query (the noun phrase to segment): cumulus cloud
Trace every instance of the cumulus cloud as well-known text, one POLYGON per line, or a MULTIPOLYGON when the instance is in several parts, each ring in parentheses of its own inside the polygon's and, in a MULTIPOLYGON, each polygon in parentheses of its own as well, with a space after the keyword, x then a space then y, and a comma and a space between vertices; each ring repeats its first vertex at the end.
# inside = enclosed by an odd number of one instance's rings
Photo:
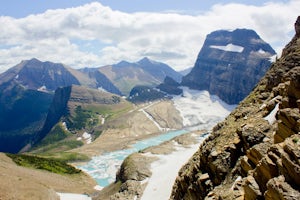
POLYGON ((299 13, 300 1, 292 0, 287 3, 270 2, 262 6, 252 6, 240 4, 216 4, 209 11, 196 15, 191 15, 171 12, 157 13, 144 12, 128 13, 113 10, 96 2, 73 8, 52 10, 18 19, 4 16, 0 17, 0 72, 13 66, 25 59, 35 58, 63 63, 75 68, 90 66, 99 66, 116 63, 122 60, 136 61, 147 55, 152 59, 164 62, 178 70, 193 66, 194 62, 207 34, 215 30, 224 29, 249 28, 254 30, 279 53, 283 47, 291 38, 293 34, 293 24, 299 13))

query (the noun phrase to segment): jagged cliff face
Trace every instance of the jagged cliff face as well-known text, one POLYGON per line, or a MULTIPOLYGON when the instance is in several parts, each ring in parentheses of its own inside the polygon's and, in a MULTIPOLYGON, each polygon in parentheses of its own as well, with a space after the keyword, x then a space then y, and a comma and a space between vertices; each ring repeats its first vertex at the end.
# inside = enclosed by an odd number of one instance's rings
POLYGON ((300 16, 295 25, 296 35, 283 51, 282 57, 275 63, 271 67, 266 75, 248 97, 240 103, 236 110, 229 115, 224 122, 218 124, 213 130, 212 134, 204 143, 185 166, 180 171, 173 188, 171 199, 296 199, 300 199, 300 133, 300 115, 299 111, 300 107, 300 16))
POLYGON ((207 36, 203 46, 198 56, 196 63, 191 72, 182 78, 182 85, 190 87, 191 89, 206 90, 215 95, 219 96, 221 99, 230 104, 237 104, 248 95, 260 79, 265 73, 271 65, 270 58, 271 56, 275 55, 275 51, 252 30, 244 29, 237 29, 233 31, 226 31, 224 30, 212 32, 207 36))

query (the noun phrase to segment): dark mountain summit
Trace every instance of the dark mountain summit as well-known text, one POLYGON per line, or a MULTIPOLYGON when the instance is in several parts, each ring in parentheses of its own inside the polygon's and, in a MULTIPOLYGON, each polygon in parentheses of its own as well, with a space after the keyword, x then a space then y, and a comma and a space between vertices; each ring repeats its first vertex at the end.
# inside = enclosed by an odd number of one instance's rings
POLYGON ((213 32, 208 35, 200 52, 192 71, 187 75, 183 77, 182 85, 190 87, 191 89, 208 90, 211 94, 215 94, 225 101, 230 104, 235 104, 242 100, 246 96, 247 96, 256 84, 265 73, 271 64, 270 58, 275 55, 275 51, 254 32, 256 31, 245 29, 237 29, 233 31, 228 31, 222 30, 213 32))

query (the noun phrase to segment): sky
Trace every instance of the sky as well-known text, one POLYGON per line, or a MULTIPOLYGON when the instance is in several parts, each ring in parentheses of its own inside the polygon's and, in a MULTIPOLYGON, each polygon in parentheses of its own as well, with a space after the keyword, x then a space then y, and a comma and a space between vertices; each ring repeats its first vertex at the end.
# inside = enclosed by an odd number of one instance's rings
POLYGON ((43 1, 29 0, 0 1, 0 73, 24 60, 35 58, 45 61, 59 62, 74 68, 91 67, 97 67, 114 64, 124 60, 131 62, 135 62, 145 57, 168 64, 176 70, 181 70, 193 66, 207 34, 213 31, 223 29, 233 30, 237 28, 246 28, 254 30, 280 54, 283 47, 290 41, 294 34, 293 24, 299 14, 300 0, 255 0, 251 1, 241 0, 213 0, 209 1, 201 0, 112 0, 64 0, 47 0, 43 1))

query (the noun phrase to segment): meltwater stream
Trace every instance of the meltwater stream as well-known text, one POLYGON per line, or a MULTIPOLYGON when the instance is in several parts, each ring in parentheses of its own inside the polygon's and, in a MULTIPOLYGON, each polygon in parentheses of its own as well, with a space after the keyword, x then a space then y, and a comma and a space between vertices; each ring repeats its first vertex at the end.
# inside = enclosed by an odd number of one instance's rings
POLYGON ((91 161, 84 165, 78 167, 87 173, 94 178, 100 187, 102 188, 106 186, 115 181, 116 173, 123 161, 126 157, 133 153, 151 146, 156 146, 177 136, 184 134, 188 132, 187 130, 178 130, 174 131, 171 131, 161 135, 152 138, 139 141, 132 145, 132 148, 111 152, 107 153, 97 156, 93 157, 91 161))

